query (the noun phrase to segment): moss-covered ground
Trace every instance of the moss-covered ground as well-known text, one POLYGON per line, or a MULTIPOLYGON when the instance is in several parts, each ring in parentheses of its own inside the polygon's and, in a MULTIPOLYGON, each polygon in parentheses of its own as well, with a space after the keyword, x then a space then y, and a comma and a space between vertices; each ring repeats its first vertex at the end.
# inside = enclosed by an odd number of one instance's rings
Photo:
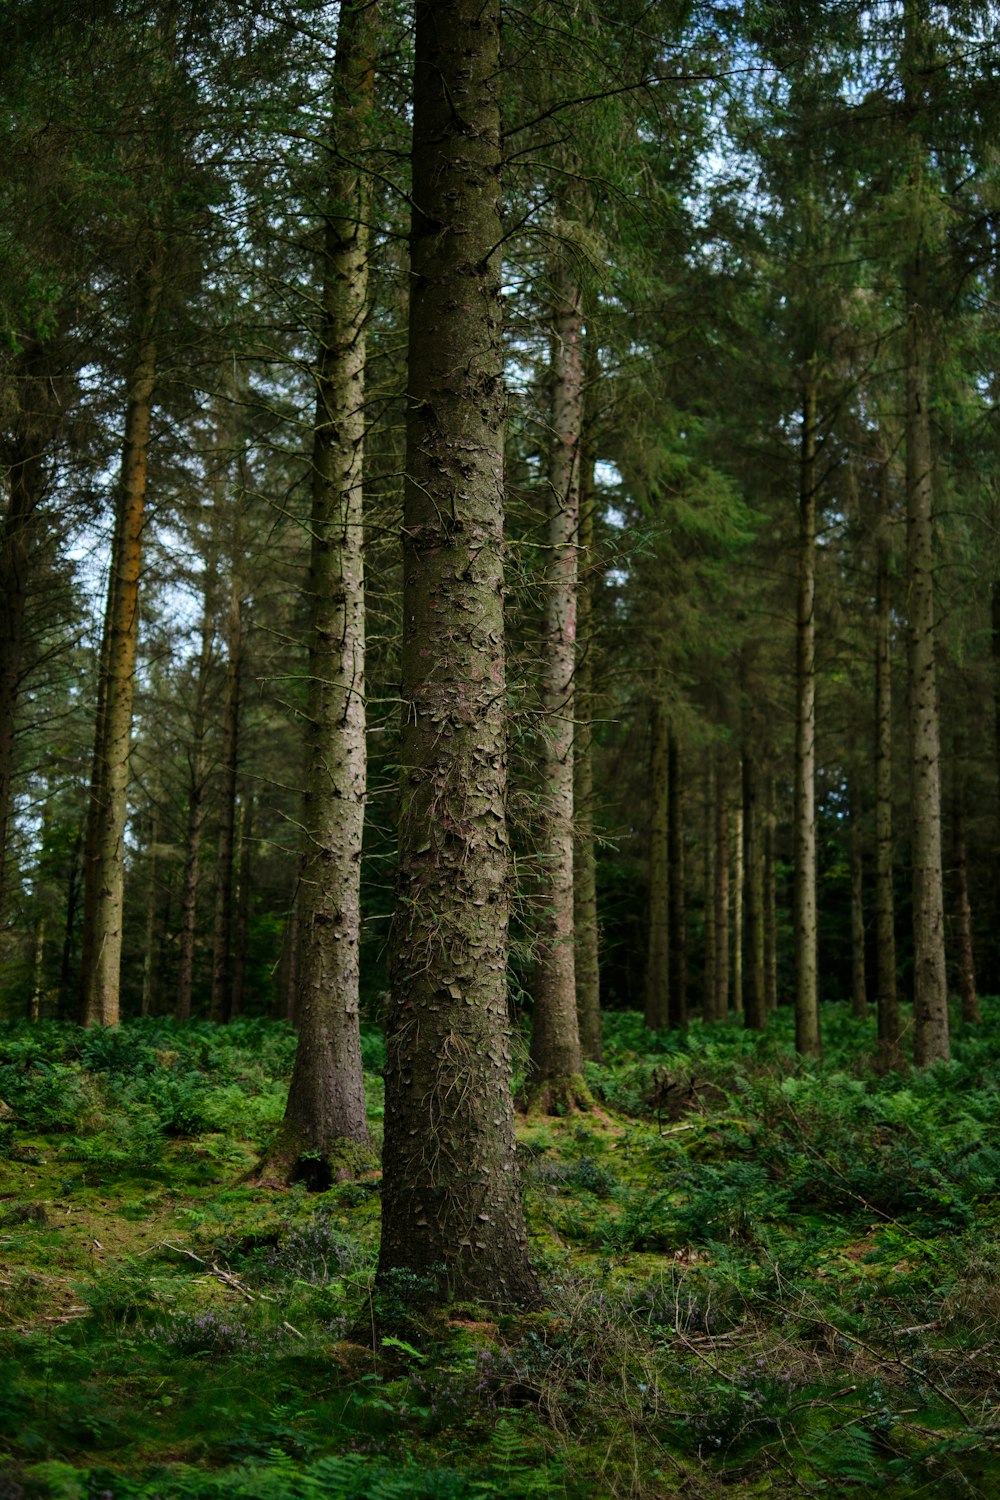
MULTIPOLYGON (((402 1278, 381 1308, 372 1289, 380 1204, 377 1173, 316 1193, 255 1182, 253 1171, 280 1119, 295 1039, 283 1024, 245 1020, 224 1028, 150 1020, 103 1032, 49 1023, 4 1027, 0 1045, 0 1500, 34 1496, 81 1500, 230 1496, 272 1500, 665 1497, 844 1495, 997 1497, 1000 1485, 1000 1002, 986 1003, 984 1025, 956 1040, 955 1061, 920 1074, 875 1075, 872 1029, 825 1008, 826 1060, 807 1064, 795 1059, 784 1014, 764 1039, 731 1027, 652 1037, 631 1013, 608 1018, 606 1065, 586 1068, 595 1108, 568 1117, 520 1116, 519 1133, 529 1223, 548 1302, 543 1312, 520 1316, 464 1304, 427 1318, 409 1310, 415 1289, 402 1278)), ((365 1036, 372 1129, 379 1132, 381 1039, 365 1036)))

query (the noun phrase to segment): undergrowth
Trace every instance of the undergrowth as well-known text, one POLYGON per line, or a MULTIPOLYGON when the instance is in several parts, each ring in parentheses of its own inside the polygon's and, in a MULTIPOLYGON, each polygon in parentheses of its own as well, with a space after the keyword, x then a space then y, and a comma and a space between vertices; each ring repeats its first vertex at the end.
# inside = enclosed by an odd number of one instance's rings
MULTIPOLYGON (((1 1500, 145 1500, 221 1496, 276 1500, 558 1496, 570 1500, 811 1494, 992 1497, 1000 1491, 1000 1275, 1000 1002, 985 1003, 983 1025, 957 1038, 954 1061, 917 1074, 875 1075, 872 1029, 827 1006, 823 1063, 805 1063, 792 1052, 790 1017, 779 1013, 764 1038, 730 1026, 651 1036, 632 1013, 607 1017, 604 1065, 586 1067, 595 1110, 559 1119, 529 1115, 518 1124, 533 1252, 548 1294, 545 1312, 498 1317, 471 1305, 408 1318, 406 1338, 381 1335, 374 1286, 380 1187, 374 1175, 317 1193, 256 1184, 251 1171, 280 1120, 296 1041, 286 1025, 249 1019, 224 1028, 147 1019, 97 1031, 52 1023, 8 1026, 0 1035, 0 1427, 1 1500)), ((380 1132, 382 1040, 374 1030, 363 1041, 372 1132, 380 1132)))

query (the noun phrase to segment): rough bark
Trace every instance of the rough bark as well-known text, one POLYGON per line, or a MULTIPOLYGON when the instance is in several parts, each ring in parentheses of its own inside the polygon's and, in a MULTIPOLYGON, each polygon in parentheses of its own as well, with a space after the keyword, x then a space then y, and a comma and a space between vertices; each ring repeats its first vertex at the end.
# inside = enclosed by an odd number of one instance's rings
POLYGON ((583 323, 580 288, 566 266, 558 262, 553 269, 552 410, 548 484, 547 552, 542 640, 542 711, 537 818, 540 886, 536 912, 536 935, 530 1061, 530 1096, 544 1095, 547 1107, 570 1108, 589 1101, 582 1080, 582 1055, 576 1005, 574 912, 574 735, 577 616, 577 554, 580 500, 580 450, 583 416, 583 323))
POLYGON ((594 519, 594 455, 585 448, 581 465, 581 498, 577 592, 577 645, 575 687, 574 790, 575 831, 574 848, 574 909, 576 1006, 583 1057, 599 1063, 602 1059, 598 922, 594 828, 593 756, 593 659, 591 577, 594 519))
POLYGON ((157 953, 156 930, 157 900, 157 844, 159 831, 157 814, 154 810, 151 822, 149 836, 149 847, 146 858, 147 872, 146 906, 144 929, 142 989, 140 1014, 145 1017, 153 1013, 157 977, 156 966, 157 953))
POLYGON ((668 840, 669 836, 669 730, 667 712, 658 686, 652 708, 651 731, 652 740, 650 776, 651 806, 648 878, 648 936, 644 1017, 646 1026, 651 1030, 663 1029, 670 1024, 669 990, 669 958, 670 912, 668 840))
POLYGON ((230 1018, 243 1014, 246 981, 247 953, 253 870, 253 837, 254 797, 249 793, 241 802, 237 821, 238 831, 236 862, 237 876, 230 1018))
POLYGON ((498 1304, 534 1304, 540 1293, 529 1260, 512 1125, 510 1026, 506 979, 511 878, 506 809, 505 670, 502 567, 504 394, 500 294, 499 0, 421 0, 416 10, 408 403, 404 505, 401 785, 397 903, 391 936, 382 1229, 377 1285, 387 1292, 407 1273, 428 1300, 467 1296, 498 1304))
POLYGON ((139 628, 139 595, 149 439, 157 370, 156 324, 161 292, 159 269, 154 263, 143 277, 140 332, 130 379, 101 661, 102 667, 95 738, 94 771, 88 817, 87 870, 85 888, 82 989, 82 1019, 84 1024, 116 1025, 120 1012, 120 981, 125 859, 124 850, 134 682, 139 628))
POLYGON ((310 673, 306 737, 305 848, 299 886, 299 1040, 284 1122, 306 1148, 327 1158, 343 1153, 344 1143, 368 1147, 360 1030, 361 867, 366 785, 365 636, 363 481, 364 477, 366 322, 368 310, 370 178, 354 165, 366 150, 373 101, 377 13, 373 4, 342 5, 335 60, 335 130, 338 149, 328 191, 323 268, 323 312, 316 372, 317 399, 313 457, 310 577, 310 673))
POLYGON ((994 898, 993 915, 994 919, 993 970, 995 987, 1000 990, 1000 578, 994 578, 991 587, 991 652, 993 683, 993 744, 995 787, 995 810, 996 818, 993 871, 994 898))
POLYGON ((668 949, 669 973, 668 998, 669 1020, 671 1027, 685 1027, 688 1021, 685 862, 682 761, 679 743, 671 725, 668 731, 668 853, 669 869, 668 882, 669 926, 668 949))
POLYGON ((875 934, 876 994, 879 1065, 884 1070, 902 1067, 901 1017, 897 986, 895 933, 892 744, 892 594, 888 465, 884 461, 880 485, 880 509, 876 542, 875 704, 875 831, 876 841, 875 934))
POLYGON ((798 586, 796 641, 795 852, 794 869, 795 986, 796 1049, 805 1055, 820 1055, 816 889, 817 856, 815 798, 816 669, 815 650, 816 486, 817 397, 815 383, 810 375, 803 388, 800 456, 798 586))

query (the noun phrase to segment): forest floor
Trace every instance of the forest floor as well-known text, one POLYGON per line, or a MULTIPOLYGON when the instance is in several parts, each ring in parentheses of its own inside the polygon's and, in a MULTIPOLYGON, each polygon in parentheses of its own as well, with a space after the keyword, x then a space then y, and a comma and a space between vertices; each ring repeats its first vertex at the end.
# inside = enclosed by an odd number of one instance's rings
MULTIPOLYGON (((826 1058, 819 1065, 794 1058, 786 1014, 761 1038, 729 1026, 652 1037, 633 1013, 608 1017, 605 1065, 586 1070, 599 1108, 567 1118, 520 1117, 518 1129, 533 1252, 546 1292, 545 1311, 516 1317, 465 1304, 428 1319, 406 1313, 407 1285, 380 1311, 373 1287, 379 1208, 378 1174, 319 1193, 254 1185, 250 1173, 281 1115, 295 1038, 282 1023, 251 1020, 220 1028, 150 1019, 103 1032, 46 1022, 0 1029, 0 1460, 0 1500, 179 1500, 179 1496, 256 1500, 444 1500, 790 1496, 997 1497, 1000 1487, 1000 1001, 986 1002, 983 1025, 958 1037, 952 1064, 881 1078, 872 1069, 873 1028, 824 1006, 826 1058)), ((374 1030, 364 1040, 372 1130, 380 1130, 382 1042, 374 1030)))

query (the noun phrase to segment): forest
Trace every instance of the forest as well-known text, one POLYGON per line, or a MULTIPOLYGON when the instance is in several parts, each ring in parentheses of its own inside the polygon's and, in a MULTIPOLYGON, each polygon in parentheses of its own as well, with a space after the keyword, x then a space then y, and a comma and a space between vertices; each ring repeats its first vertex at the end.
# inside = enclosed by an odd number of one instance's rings
POLYGON ((1000 7, 982 0, 547 0, 523 7, 489 0, 4 0, 0 29, 0 1500, 511 1500, 885 1494, 907 1499, 1000 1494, 1000 101, 1000 7))

